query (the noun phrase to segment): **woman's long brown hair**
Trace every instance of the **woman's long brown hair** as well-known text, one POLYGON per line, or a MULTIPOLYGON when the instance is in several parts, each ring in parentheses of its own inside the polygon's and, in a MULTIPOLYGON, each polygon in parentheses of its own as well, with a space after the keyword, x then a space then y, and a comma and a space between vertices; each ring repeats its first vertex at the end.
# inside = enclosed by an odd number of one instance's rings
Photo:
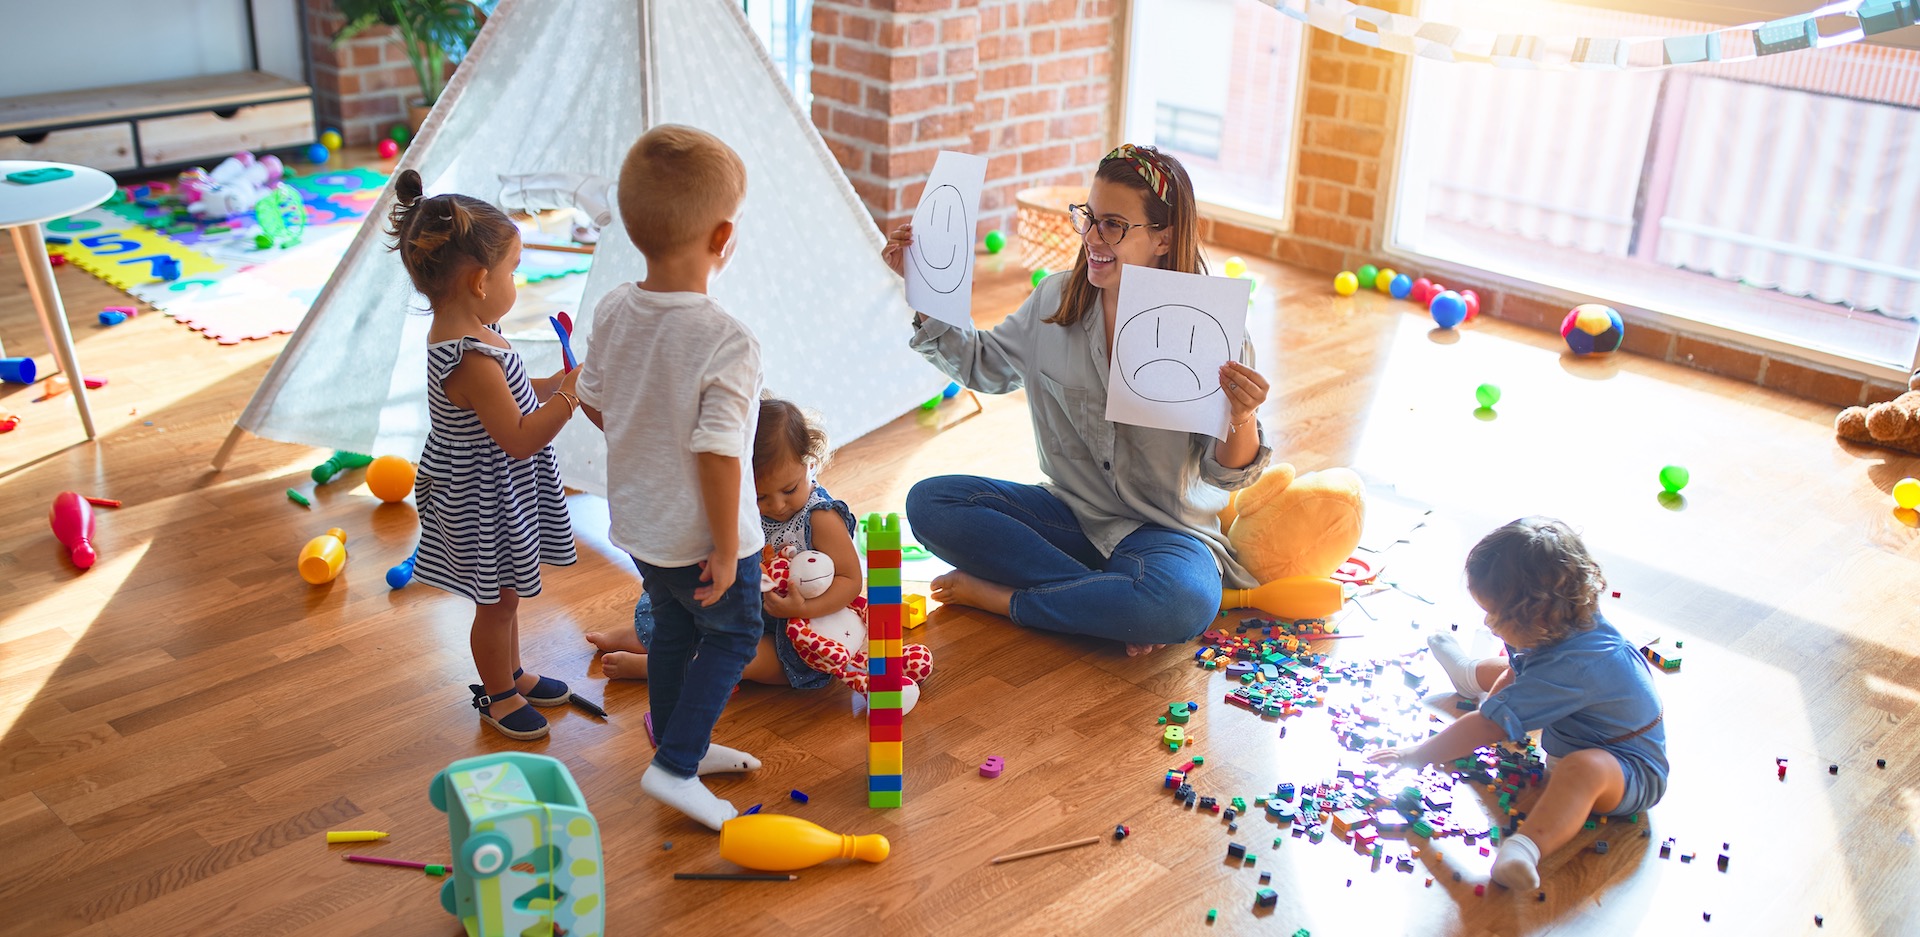
MULTIPOLYGON (((1150 153, 1168 179, 1167 201, 1158 198, 1129 158, 1109 158, 1102 161, 1095 178, 1139 191, 1144 198, 1148 223, 1156 227, 1132 232, 1131 236, 1170 232, 1169 252, 1159 258, 1159 267, 1179 272, 1204 274, 1208 272, 1199 247, 1197 213, 1192 184, 1183 166, 1171 155, 1152 147, 1135 148, 1150 153)), ((1045 322, 1064 326, 1075 325, 1099 293, 1099 289, 1089 282, 1087 252, 1083 238, 1072 272, 1063 292, 1060 306, 1045 322)))

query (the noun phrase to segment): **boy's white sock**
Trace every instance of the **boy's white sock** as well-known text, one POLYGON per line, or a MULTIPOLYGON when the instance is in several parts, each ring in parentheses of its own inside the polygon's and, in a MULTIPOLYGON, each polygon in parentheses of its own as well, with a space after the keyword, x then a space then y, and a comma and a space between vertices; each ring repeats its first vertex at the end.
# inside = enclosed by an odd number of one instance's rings
POLYGON ((1540 853, 1538 848, 1526 835, 1516 834, 1503 840, 1496 854, 1492 869, 1492 878, 1501 885, 1517 891, 1526 891, 1536 889, 1540 882, 1538 868, 1540 853))
POLYGON ((718 831, 724 822, 737 816, 737 810, 732 804, 713 795, 698 778, 677 778, 656 765, 650 765, 641 779, 641 787, 647 795, 718 831))
POLYGON ((1481 700, 1486 694, 1486 689, 1480 685, 1477 679, 1477 661, 1471 657, 1453 636, 1447 633, 1430 635, 1427 642, 1433 656, 1441 665, 1459 694, 1474 700, 1481 700))
POLYGON ((714 743, 710 743, 706 754, 699 763, 697 770, 699 777, 717 773, 749 771, 761 768, 761 761, 750 754, 714 743))

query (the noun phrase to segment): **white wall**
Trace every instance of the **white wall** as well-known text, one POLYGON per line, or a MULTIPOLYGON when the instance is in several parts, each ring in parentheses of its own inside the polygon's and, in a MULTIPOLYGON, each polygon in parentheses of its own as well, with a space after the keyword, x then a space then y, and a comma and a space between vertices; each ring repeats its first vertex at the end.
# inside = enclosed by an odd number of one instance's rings
MULTIPOLYGON (((243 0, 0 0, 0 97, 172 79, 245 70, 251 66, 243 0)), ((303 81, 296 0, 250 0, 255 3, 262 69, 303 81)))

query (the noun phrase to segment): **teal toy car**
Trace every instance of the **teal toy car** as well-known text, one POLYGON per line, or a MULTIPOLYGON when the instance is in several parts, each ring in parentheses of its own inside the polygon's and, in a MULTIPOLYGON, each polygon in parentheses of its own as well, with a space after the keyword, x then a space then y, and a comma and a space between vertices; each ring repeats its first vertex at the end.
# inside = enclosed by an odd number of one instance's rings
POLYGON ((448 814, 453 874, 441 887, 442 907, 461 920, 469 937, 601 937, 605 932, 604 865, 600 833, 579 788, 561 761, 540 755, 509 753, 461 759, 434 776, 428 796, 434 807, 448 814))

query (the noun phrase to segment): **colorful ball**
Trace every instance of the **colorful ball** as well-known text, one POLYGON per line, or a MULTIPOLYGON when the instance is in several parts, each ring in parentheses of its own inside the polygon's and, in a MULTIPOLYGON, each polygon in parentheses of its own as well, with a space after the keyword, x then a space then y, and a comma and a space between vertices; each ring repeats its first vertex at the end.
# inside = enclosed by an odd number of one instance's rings
POLYGON ((1608 353, 1620 348, 1624 337, 1624 322, 1616 310, 1601 304, 1583 304, 1574 308, 1564 320, 1560 332, 1571 351, 1580 356, 1608 353))
POLYGON ((324 131, 319 137, 319 142, 331 150, 339 150, 343 144, 343 139, 338 131, 330 128, 324 131))
POLYGON ((379 142, 377 149, 380 159, 392 159, 398 154, 399 148, 398 144, 394 141, 390 139, 384 139, 379 142))
POLYGON ((988 254, 999 254, 1006 245, 1006 236, 1001 230, 992 230, 987 233, 983 240, 983 244, 988 254))
POLYGON ((1350 296, 1356 294, 1359 284, 1358 278, 1353 272, 1341 271, 1334 279, 1334 288, 1337 294, 1344 296, 1350 296))
POLYGON ((318 165, 326 163, 331 155, 330 148, 320 143, 314 143, 307 148, 306 157, 312 163, 318 165))
POLYGON ((1475 395, 1477 401, 1481 407, 1491 409, 1498 403, 1502 395, 1500 388, 1489 383, 1483 383, 1476 388, 1475 395))
POLYGON ((1659 471, 1659 480, 1662 487, 1668 493, 1677 494, 1690 483, 1690 472, 1684 467, 1677 465, 1667 465, 1659 471))
POLYGON ((1398 274, 1390 268, 1382 268, 1376 274, 1371 286, 1381 293, 1390 293, 1392 283, 1398 274))
POLYGON ((1223 273, 1229 278, 1240 278, 1247 273, 1247 264, 1242 258, 1235 256, 1227 259, 1223 266, 1223 273))
POLYGON ((1359 283, 1364 287, 1371 288, 1375 282, 1379 271, 1375 265, 1367 264, 1360 267, 1356 272, 1359 283))
POLYGON ((1477 293, 1471 290, 1462 290, 1459 294, 1466 308, 1466 320, 1471 321, 1476 318, 1480 310, 1480 301, 1477 293))
POLYGON ((1453 329, 1466 319, 1466 306, 1459 294, 1449 290, 1434 296, 1429 303, 1429 313, 1441 329, 1453 329))
POLYGON ((1412 282, 1405 274, 1393 275, 1386 289, 1390 296, 1396 299, 1403 299, 1408 297, 1412 288, 1412 282))
POLYGON ((416 471, 413 463, 401 456, 387 455, 376 458, 368 466, 365 473, 366 483, 370 491, 383 502, 393 503, 404 500, 414 489, 416 471))
POLYGON ((1045 267, 1040 267, 1033 270, 1030 277, 1030 283, 1031 287, 1036 288, 1050 273, 1045 267))
POLYGON ((396 143, 403 146, 407 144, 411 137, 411 132, 407 126, 403 124, 396 124, 391 127, 389 131, 388 137, 396 143))
POLYGON ((1412 281, 1409 297, 1416 303, 1426 304, 1435 294, 1432 282, 1425 276, 1412 281))
POLYGON ((1908 477, 1902 479, 1893 486, 1892 491, 1893 496, 1899 507, 1912 510, 1920 507, 1920 479, 1908 477))

